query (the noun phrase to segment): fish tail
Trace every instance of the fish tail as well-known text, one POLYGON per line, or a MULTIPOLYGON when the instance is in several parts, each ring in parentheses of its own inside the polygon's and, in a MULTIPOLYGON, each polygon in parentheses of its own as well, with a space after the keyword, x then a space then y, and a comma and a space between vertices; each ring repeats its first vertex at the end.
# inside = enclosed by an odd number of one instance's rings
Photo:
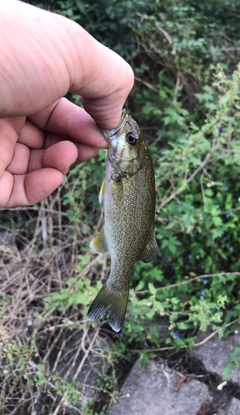
POLYGON ((111 290, 106 283, 103 286, 92 303, 88 311, 87 318, 92 321, 96 320, 101 317, 105 318, 108 317, 109 323, 111 327, 115 332, 119 332, 121 329, 124 321, 127 305, 129 290, 123 292, 117 293, 111 290))

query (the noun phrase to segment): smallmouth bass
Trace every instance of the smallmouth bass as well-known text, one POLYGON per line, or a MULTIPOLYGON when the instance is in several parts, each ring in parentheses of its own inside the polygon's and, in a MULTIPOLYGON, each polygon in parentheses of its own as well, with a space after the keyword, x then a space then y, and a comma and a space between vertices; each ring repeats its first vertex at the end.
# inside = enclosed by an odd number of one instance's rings
POLYGON ((150 262, 156 257, 158 250, 154 232, 155 196, 155 187, 154 174, 151 156, 145 142, 143 134, 135 120, 123 110, 119 124, 116 128, 109 130, 101 130, 110 145, 106 162, 106 171, 105 178, 100 191, 99 202, 104 204, 104 227, 96 237, 91 241, 90 246, 96 253, 110 253, 111 259, 111 270, 107 281, 103 286, 89 308, 88 315, 88 320, 95 320, 101 317, 108 317, 109 323, 114 331, 119 332, 123 324, 127 306, 129 291, 130 280, 136 261, 140 259, 144 262, 150 262))

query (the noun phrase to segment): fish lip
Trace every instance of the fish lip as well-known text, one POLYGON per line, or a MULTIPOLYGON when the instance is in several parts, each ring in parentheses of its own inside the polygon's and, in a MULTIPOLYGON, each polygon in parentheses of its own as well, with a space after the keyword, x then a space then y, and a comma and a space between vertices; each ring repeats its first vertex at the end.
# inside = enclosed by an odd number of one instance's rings
MULTIPOLYGON (((125 125, 125 122, 127 114, 125 108, 123 108, 121 113, 121 117, 119 122, 117 126, 115 128, 108 130, 110 129, 104 129, 100 127, 99 128, 102 133, 110 145, 111 143, 111 141, 116 134, 122 129, 123 125, 125 125)), ((113 164, 116 171, 120 178, 122 178, 126 177, 126 173, 119 167, 114 156, 109 151, 108 154, 108 156, 110 160, 113 164)))
MULTIPOLYGON (((113 140, 117 135, 121 135, 123 132, 128 120, 131 120, 136 123, 136 121, 132 120, 131 116, 128 115, 125 109, 126 108, 123 108, 121 113, 121 117, 119 122, 117 126, 115 128, 111 129, 110 130, 99 127, 100 130, 110 145, 110 147, 108 153, 108 157, 118 177, 118 180, 126 178, 127 179, 134 175, 141 167, 141 162, 139 166, 139 167, 136 171, 128 172, 121 168, 114 154, 111 150, 113 144, 113 140)), ((134 162, 134 160, 138 160, 138 156, 130 161, 134 162)), ((121 159, 121 162, 125 160, 121 159)))
POLYGON ((117 126, 115 128, 108 130, 110 129, 104 129, 100 127, 99 128, 102 133, 106 139, 109 143, 109 144, 111 143, 111 139, 120 131, 125 123, 125 119, 127 116, 127 114, 125 108, 123 108, 121 113, 121 117, 119 122, 117 126))

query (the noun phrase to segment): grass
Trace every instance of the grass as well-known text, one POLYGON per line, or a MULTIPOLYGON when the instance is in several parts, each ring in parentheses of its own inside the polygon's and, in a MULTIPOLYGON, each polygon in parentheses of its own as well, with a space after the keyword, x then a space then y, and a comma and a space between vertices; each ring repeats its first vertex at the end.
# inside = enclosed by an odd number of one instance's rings
MULTIPOLYGON (((106 367, 112 364, 108 356, 111 342, 104 334, 99 336, 100 325, 94 328, 86 322, 86 305, 96 292, 91 293, 90 283, 99 268, 99 262, 88 253, 87 260, 79 260, 78 253, 82 250, 88 251, 89 235, 83 237, 78 223, 69 223, 67 213, 57 209, 63 188, 61 186, 55 194, 37 206, 27 209, 23 208, 1 211, 0 276, 1 285, 0 304, 0 390, 2 391, 0 401, 0 413, 5 414, 45 414, 54 415, 63 413, 66 406, 75 405, 77 413, 82 413, 83 404, 87 404, 87 397, 97 394, 98 388, 93 379, 106 373, 106 367), (80 302, 74 297, 75 291, 80 297, 80 302), (83 285, 87 275, 88 288, 83 285), (81 295, 85 297, 85 301, 81 300, 81 295)), ((107 270, 107 265, 102 267, 103 275, 107 270)))

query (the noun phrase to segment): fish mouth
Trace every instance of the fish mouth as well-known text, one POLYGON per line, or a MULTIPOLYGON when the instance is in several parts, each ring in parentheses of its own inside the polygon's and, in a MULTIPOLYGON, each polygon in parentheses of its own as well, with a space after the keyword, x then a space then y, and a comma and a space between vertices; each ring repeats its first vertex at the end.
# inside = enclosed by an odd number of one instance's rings
POLYGON ((99 128, 102 133, 108 142, 110 144, 111 144, 111 140, 122 128, 124 124, 125 126, 125 119, 127 116, 126 110, 124 109, 122 109, 121 116, 120 120, 118 124, 115 128, 108 130, 109 129, 104 129, 100 127, 99 128))
POLYGON ((100 128, 100 132, 101 131, 108 142, 109 143, 108 158, 116 173, 114 176, 117 181, 123 178, 128 178, 136 174, 138 170, 142 167, 142 162, 140 153, 139 149, 135 148, 135 152, 138 154, 134 157, 132 152, 130 155, 124 154, 127 149, 129 145, 126 141, 126 135, 132 131, 139 136, 140 131, 136 121, 132 119, 132 117, 128 115, 124 108, 121 113, 121 117, 118 125, 114 128, 109 130, 100 128))

